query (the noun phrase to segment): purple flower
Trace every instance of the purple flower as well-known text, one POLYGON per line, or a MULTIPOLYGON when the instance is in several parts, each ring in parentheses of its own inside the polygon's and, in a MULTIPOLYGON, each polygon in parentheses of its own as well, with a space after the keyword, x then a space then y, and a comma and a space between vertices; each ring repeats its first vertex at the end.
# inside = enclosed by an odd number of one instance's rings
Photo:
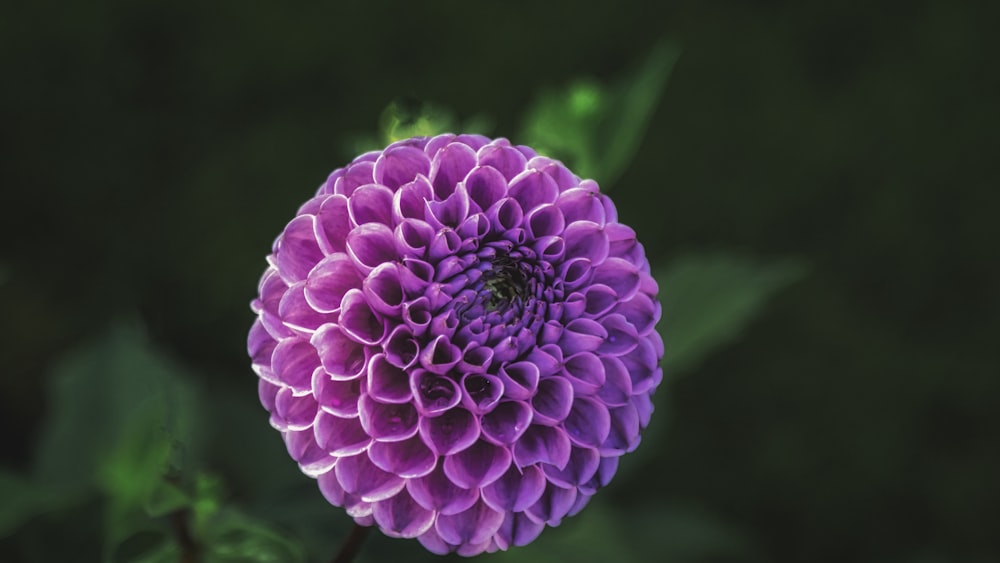
POLYGON ((450 134, 400 141, 379 152, 366 153, 333 174, 300 209, 275 242, 252 307, 257 316, 249 335, 248 349, 259 380, 259 397, 303 472, 317 479, 323 495, 363 525, 376 525, 389 536, 416 538, 431 552, 470 555, 531 543, 546 525, 553 526, 582 509, 593 494, 612 479, 621 455, 635 448, 654 408, 650 398, 662 378, 663 342, 654 329, 660 315, 656 284, 634 230, 618 222, 616 208, 592 180, 581 180, 560 163, 502 139, 450 134))

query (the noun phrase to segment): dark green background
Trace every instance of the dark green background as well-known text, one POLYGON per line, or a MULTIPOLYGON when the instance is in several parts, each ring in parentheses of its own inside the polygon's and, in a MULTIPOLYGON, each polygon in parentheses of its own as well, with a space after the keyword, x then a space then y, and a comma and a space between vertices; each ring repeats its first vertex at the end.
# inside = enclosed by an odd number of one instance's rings
MULTIPOLYGON (((613 189, 622 219, 636 229, 655 265, 692 251, 733 250, 757 257, 798 257, 810 265, 806 277, 777 296, 735 343, 658 393, 656 455, 603 495, 626 509, 633 500, 693 508, 732 529, 748 543, 744 554, 697 560, 953 562, 1000 561, 1000 447, 998 443, 1000 300, 998 161, 997 3, 942 2, 639 2, 492 3, 456 2, 321 3, 207 2, 202 5, 160 2, 11 2, 0 8, 0 266, 8 276, 0 287, 0 425, 3 429, 0 465, 25 469, 46 407, 46 375, 57 357, 120 318, 141 318, 156 345, 202 375, 204 387, 255 401, 256 385, 244 350, 249 308, 272 239, 330 170, 352 158, 352 140, 373 133, 383 107, 398 98, 433 101, 466 118, 485 113, 494 122, 493 134, 517 139, 521 117, 542 87, 562 87, 580 76, 612 81, 666 36, 684 48, 636 160, 613 189)), ((2 553, 20 553, 15 536, 0 543, 2 553)), ((344 516, 332 508, 328 517, 342 527, 344 516)), ((642 522, 654 530, 671 522, 642 522)))

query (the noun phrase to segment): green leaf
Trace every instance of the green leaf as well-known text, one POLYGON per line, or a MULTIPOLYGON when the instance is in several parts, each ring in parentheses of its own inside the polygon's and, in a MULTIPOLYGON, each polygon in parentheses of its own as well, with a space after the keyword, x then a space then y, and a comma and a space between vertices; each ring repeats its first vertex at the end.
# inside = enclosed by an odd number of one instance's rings
POLYGON ((265 524, 233 509, 226 508, 219 511, 205 525, 204 533, 202 537, 205 551, 204 563, 255 562, 293 563, 304 561, 306 557, 305 551, 299 543, 272 529, 265 524))
POLYGON ((664 363, 666 375, 673 376, 692 369, 710 353, 734 340, 747 325, 760 313, 768 298, 803 276, 807 270, 801 262, 793 260, 758 262, 743 256, 723 254, 707 255, 694 254, 680 258, 667 267, 654 274, 659 285, 663 311, 660 329, 666 348, 664 363))
POLYGON ((606 190, 617 180, 630 164, 648 128, 649 122, 661 97, 668 78, 680 52, 674 45, 664 41, 656 45, 640 66, 609 86, 587 79, 578 80, 563 90, 549 90, 542 93, 527 112, 522 130, 521 140, 541 152, 562 160, 579 176, 597 179, 606 190))

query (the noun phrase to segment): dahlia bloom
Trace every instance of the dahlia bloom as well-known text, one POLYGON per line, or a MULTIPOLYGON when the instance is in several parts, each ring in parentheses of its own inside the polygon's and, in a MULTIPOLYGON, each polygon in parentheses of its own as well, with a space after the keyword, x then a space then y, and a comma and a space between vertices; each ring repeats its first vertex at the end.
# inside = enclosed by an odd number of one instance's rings
POLYGON ((543 530, 578 512, 614 475, 621 455, 635 448, 652 412, 651 395, 661 380, 662 340, 654 329, 660 315, 656 285, 635 231, 619 222, 615 207, 592 180, 580 180, 561 163, 501 139, 449 134, 405 140, 363 155, 332 173, 277 237, 252 308, 257 315, 247 342, 262 402, 302 472, 317 479, 322 494, 362 525, 376 525, 389 536, 416 538, 431 552, 470 555, 531 543, 543 530))

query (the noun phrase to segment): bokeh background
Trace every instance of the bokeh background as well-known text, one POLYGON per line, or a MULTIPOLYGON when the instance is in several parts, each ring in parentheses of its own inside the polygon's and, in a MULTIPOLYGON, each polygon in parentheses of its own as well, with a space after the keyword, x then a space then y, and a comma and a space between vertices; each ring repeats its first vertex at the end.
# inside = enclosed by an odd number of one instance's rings
MULTIPOLYGON (((0 358, 1 561, 170 560, 172 510, 195 498, 194 515, 227 514, 227 524, 198 540, 230 546, 216 557, 327 560, 350 526, 345 514, 324 504, 311 481, 299 475, 256 403, 256 383, 244 350, 252 297, 272 240, 328 173, 380 138, 388 106, 433 110, 439 122, 525 142, 527 115, 567 92, 624 88, 661 45, 680 49, 680 56, 645 120, 627 168, 607 182, 624 221, 635 227, 655 267, 685 278, 676 285, 690 291, 708 270, 731 282, 692 299, 686 320, 732 297, 736 313, 705 353, 668 373, 647 439, 595 504, 524 550, 482 560, 559 561, 1000 562, 1000 282, 998 166, 998 4, 987 2, 617 2, 483 3, 461 2, 10 2, 0 9, 0 358), (107 464, 110 437, 128 434, 139 449, 152 439, 119 429, 112 399, 143 405, 147 372, 176 380, 173 406, 187 413, 191 445, 171 444, 173 479, 182 495, 144 520, 122 507, 134 471, 107 464)), ((434 560, 415 543, 372 535, 360 560, 434 560)), ((608 96, 600 118, 615 120, 617 97, 608 96)))

